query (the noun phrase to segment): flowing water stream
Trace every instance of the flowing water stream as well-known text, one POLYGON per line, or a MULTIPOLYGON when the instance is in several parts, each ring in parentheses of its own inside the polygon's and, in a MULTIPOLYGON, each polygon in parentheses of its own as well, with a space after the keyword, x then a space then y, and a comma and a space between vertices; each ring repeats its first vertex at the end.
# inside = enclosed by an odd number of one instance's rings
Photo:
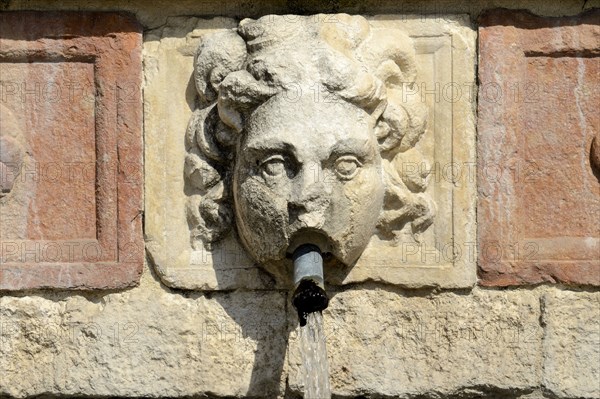
POLYGON ((300 348, 302 355, 302 359, 304 370, 304 380, 305 384, 304 393, 304 399, 330 399, 331 395, 329 381, 329 373, 327 355, 325 334, 323 326, 323 317, 321 311, 318 311, 307 314, 306 325, 300 328, 300 348))

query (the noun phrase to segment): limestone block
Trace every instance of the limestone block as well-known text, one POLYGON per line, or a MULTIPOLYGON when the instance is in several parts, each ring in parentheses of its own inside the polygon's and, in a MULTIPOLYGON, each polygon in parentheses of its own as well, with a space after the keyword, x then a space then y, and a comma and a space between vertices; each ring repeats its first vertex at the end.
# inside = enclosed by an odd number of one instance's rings
POLYGON ((571 398, 576 397, 595 398, 600 397, 600 293, 596 292, 592 293, 553 290, 543 295, 543 320, 545 324, 544 341, 544 351, 543 384, 548 391, 560 398, 571 398))
MULTIPOLYGON (((324 311, 324 320, 327 337, 327 347, 331 379, 332 394, 347 397, 362 395, 377 397, 438 397, 516 397, 529 392, 539 385, 541 378, 543 328, 539 324, 540 310, 538 294, 530 291, 506 292, 474 290, 472 295, 445 293, 428 296, 404 296, 387 290, 376 289, 372 290, 352 290, 334 293, 329 308, 324 311)), ((288 383, 293 391, 302 392, 301 361, 298 343, 297 316, 290 310, 289 378, 288 383)))
POLYGON ((92 289, 120 288, 135 285, 139 279, 144 255, 141 228, 142 181, 141 28, 131 16, 115 13, 73 13, 7 12, 0 15, 0 290, 11 290, 43 288, 92 289))
MULTIPOLYGON (((400 132, 408 137, 399 148, 400 155, 388 155, 383 164, 395 171, 395 183, 404 188, 386 194, 376 234, 371 235, 379 204, 378 189, 368 189, 363 185, 355 194, 334 195, 332 201, 315 202, 314 213, 297 218, 308 228, 325 231, 334 260, 326 267, 325 276, 329 284, 340 285, 372 280, 410 287, 470 287, 475 281, 475 205, 474 98, 475 34, 466 17, 425 18, 418 16, 382 15, 365 19, 343 15, 319 15, 310 17, 288 16, 266 16, 259 23, 271 29, 270 23, 285 42, 285 52, 264 53, 265 62, 280 65, 281 71, 268 75, 278 79, 297 67, 299 72, 285 84, 299 88, 271 111, 253 117, 260 135, 271 125, 300 123, 315 122, 315 129, 333 129, 344 123, 326 115, 331 92, 309 84, 307 76, 328 76, 322 71, 304 75, 303 59, 311 61, 310 51, 321 51, 329 64, 343 74, 349 67, 338 53, 328 53, 328 46, 313 48, 299 37, 317 24, 333 46, 347 46, 335 35, 356 24, 400 49, 414 55, 396 60, 397 65, 408 65, 396 88, 387 90, 398 98, 398 109, 411 105, 425 110, 421 121, 415 116, 400 132), (357 208, 349 211, 348 223, 328 224, 331 209, 345 209, 344 200, 351 203, 356 197, 357 208), (337 234, 336 226, 355 226, 337 234), (304 112, 296 115, 293 105, 304 112), (428 127, 418 131, 419 122, 428 127), (395 226, 382 229, 387 222, 395 226)), ((161 280, 169 286, 188 289, 213 290, 240 288, 263 289, 289 286, 291 263, 285 259, 286 233, 276 234, 280 222, 262 225, 251 213, 278 215, 266 220, 293 220, 298 214, 293 205, 280 207, 291 214, 280 216, 275 209, 263 212, 261 206, 242 185, 231 194, 231 169, 236 149, 215 150, 233 143, 228 137, 242 114, 234 112, 234 106, 222 105, 218 115, 212 103, 220 89, 223 104, 245 97, 226 90, 238 90, 233 83, 236 72, 243 87, 247 75, 229 70, 239 63, 235 51, 246 51, 234 30, 239 24, 229 19, 170 18, 166 26, 147 33, 144 48, 145 71, 146 183, 146 246, 161 280), (226 118, 219 122, 219 143, 198 139, 198 132, 213 128, 209 121, 199 131, 200 121, 226 118), (200 42, 206 50, 197 60, 193 57, 200 42)), ((324 186, 320 193, 336 189, 325 169, 313 162, 314 180, 324 186)), ((380 151, 389 151, 400 139, 389 134, 389 125, 380 131, 380 151)), ((385 51, 367 42, 363 61, 385 51)), ((378 74, 395 73, 391 63, 380 66, 378 74)), ((246 20, 242 25, 250 36, 255 22, 246 20)), ((245 95, 259 97, 256 87, 250 85, 245 95)), ((322 144, 319 137, 312 144, 316 151, 322 144)), ((279 167, 270 159, 269 168, 279 167)), ((332 115, 343 115, 341 108, 332 115)), ((344 168, 352 166, 347 159, 344 168)))
POLYGON ((503 10, 486 13, 481 19, 480 40, 478 147, 478 185, 479 269, 483 285, 535 284, 542 282, 560 282, 600 286, 600 177, 595 160, 597 151, 592 143, 600 130, 598 76, 600 72, 600 30, 598 9, 575 17, 543 18, 526 13, 503 10))
POLYGON ((218 293, 211 297, 173 293, 163 289, 147 269, 140 286, 126 292, 103 295, 98 294, 12 297, 0 297, 0 396, 23 397, 46 394, 55 395, 141 397, 188 397, 198 395, 213 395, 223 397, 274 397, 284 390, 282 380, 287 338, 286 334, 285 295, 275 292, 252 292, 218 293))

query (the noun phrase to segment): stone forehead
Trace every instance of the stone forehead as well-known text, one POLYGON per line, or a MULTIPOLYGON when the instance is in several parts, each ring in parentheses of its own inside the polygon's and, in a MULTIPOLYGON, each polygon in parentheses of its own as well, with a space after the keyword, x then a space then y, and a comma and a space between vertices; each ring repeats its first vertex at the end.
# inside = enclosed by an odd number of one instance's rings
POLYGON ((250 116, 248 120, 248 131, 252 134, 258 134, 267 127, 292 127, 317 128, 322 131, 336 128, 340 126, 349 127, 363 127, 367 125, 371 128, 373 121, 371 116, 362 109, 352 104, 332 95, 323 96, 324 98, 319 99, 311 93, 294 96, 288 93, 281 93, 271 98, 256 109, 250 116))

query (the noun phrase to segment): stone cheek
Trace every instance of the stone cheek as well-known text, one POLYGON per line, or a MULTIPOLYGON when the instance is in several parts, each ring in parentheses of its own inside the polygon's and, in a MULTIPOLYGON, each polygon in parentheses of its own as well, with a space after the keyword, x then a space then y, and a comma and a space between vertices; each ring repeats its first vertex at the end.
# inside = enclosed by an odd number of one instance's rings
POLYGON ((592 23, 600 15, 598 11, 571 18, 542 18, 521 12, 493 11, 481 17, 480 36, 478 147, 478 182, 479 272, 482 284, 500 286, 549 282, 590 285, 600 285, 600 180, 597 167, 597 144, 591 144, 600 128, 597 106, 600 102, 597 80, 600 73, 599 26, 592 23))
POLYGON ((9 12, 0 15, 1 97, 0 156, 2 194, 0 200, 0 290, 13 290, 43 288, 88 289, 122 288, 136 284, 141 272, 143 257, 140 210, 142 196, 141 29, 131 17, 120 14, 9 12))

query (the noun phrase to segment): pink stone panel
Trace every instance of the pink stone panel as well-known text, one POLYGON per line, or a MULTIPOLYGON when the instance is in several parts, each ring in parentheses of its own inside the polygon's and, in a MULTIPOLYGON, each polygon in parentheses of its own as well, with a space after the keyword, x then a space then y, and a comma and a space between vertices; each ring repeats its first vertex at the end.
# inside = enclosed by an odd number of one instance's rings
POLYGON ((117 13, 29 12, 0 12, 0 244, 0 290, 56 288, 67 289, 113 289, 136 285, 141 273, 144 255, 141 226, 142 176, 141 28, 131 16, 117 13))
POLYGON ((551 282, 581 285, 600 285, 600 176, 592 143, 600 130, 600 25, 600 14, 598 10, 575 17, 545 18, 518 11, 499 10, 488 12, 480 18, 479 43, 480 48, 478 122, 478 231, 480 284, 502 286, 551 282))

